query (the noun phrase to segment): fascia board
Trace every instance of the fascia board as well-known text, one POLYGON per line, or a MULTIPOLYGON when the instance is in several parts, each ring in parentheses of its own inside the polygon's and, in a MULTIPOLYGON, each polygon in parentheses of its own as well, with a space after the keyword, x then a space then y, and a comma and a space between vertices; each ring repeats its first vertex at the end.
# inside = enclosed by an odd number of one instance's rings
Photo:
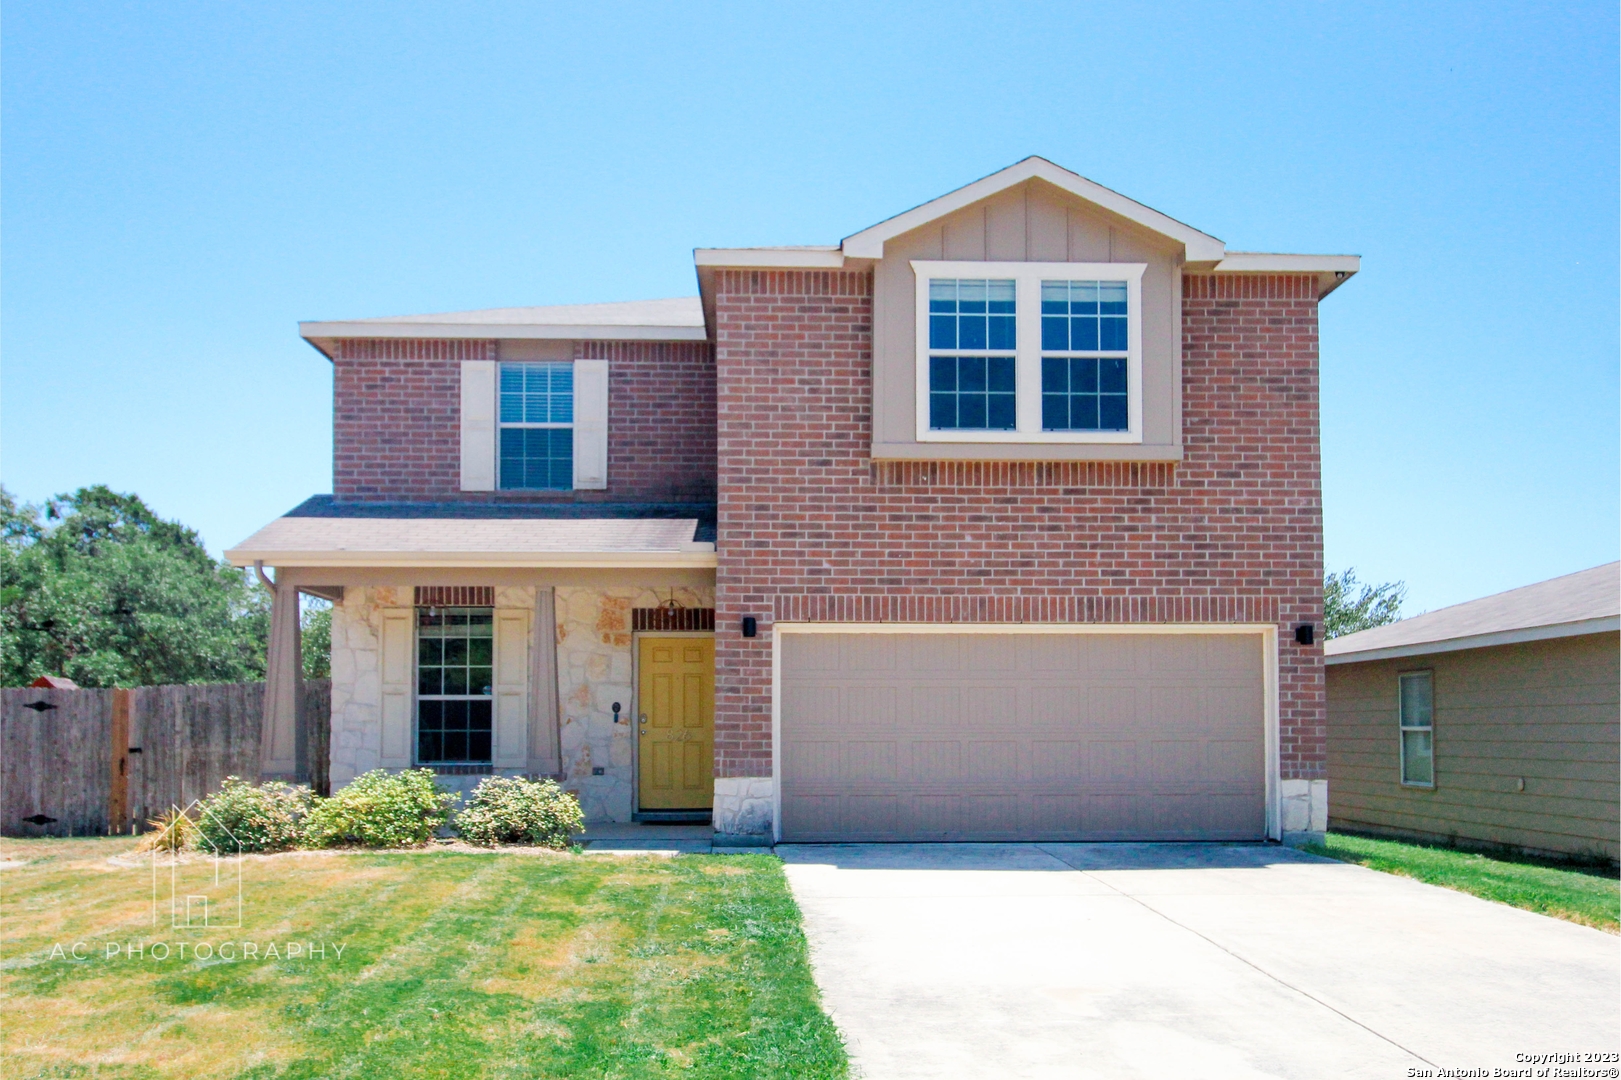
POLYGON ((1226 254, 1224 242, 1041 158, 1032 157, 845 238, 841 246, 846 257, 882 259, 885 241, 1030 179, 1040 179, 1150 230, 1182 242, 1187 262, 1218 261, 1226 254))
POLYGON ((713 569, 719 564, 714 551, 646 552, 409 552, 390 551, 272 550, 232 549, 225 552, 226 559, 234 566, 245 568, 259 562, 272 567, 364 567, 442 569, 451 568, 513 568, 536 569, 559 568, 617 569, 680 568, 713 569))
POLYGON ((704 326, 480 324, 329 322, 300 322, 300 336, 306 339, 348 338, 417 339, 596 340, 707 341, 708 333, 704 326))
POLYGON ((837 248, 773 248, 711 249, 699 248, 694 250, 695 265, 701 267, 752 268, 750 267, 834 269, 843 268, 846 254, 837 248))
POLYGON ((1348 276, 1360 270, 1360 257, 1353 255, 1328 255, 1228 252, 1214 268, 1215 273, 1259 272, 1316 273, 1343 273, 1348 276))
POLYGON ((1621 630, 1621 615, 1566 623, 1496 632, 1430 642, 1423 642, 1337 654, 1325 654, 1324 664, 1335 665, 1419 656, 1504 645, 1516 644, 1621 630))

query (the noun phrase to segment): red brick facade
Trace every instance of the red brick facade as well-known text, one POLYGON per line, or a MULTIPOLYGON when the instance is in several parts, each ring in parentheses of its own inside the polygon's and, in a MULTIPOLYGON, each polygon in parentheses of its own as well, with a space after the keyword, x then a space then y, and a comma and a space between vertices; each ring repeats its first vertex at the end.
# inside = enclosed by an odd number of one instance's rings
POLYGON ((574 347, 576 358, 609 359, 609 486, 606 491, 465 493, 460 490, 460 362, 497 358, 497 345, 494 341, 369 339, 340 341, 334 361, 334 494, 342 501, 482 501, 519 499, 601 501, 695 501, 715 498, 715 383, 713 351, 707 343, 579 342, 574 347))
POLYGON ((1325 710, 1321 648, 1295 645, 1291 629, 1296 622, 1321 623, 1322 530, 1319 455, 1316 285, 1311 276, 1188 276, 1184 278, 1183 461, 1177 465, 873 463, 870 459, 871 275, 851 272, 720 271, 715 274, 720 488, 717 590, 716 776, 767 776, 771 771, 769 627, 774 619, 934 621, 1273 622, 1280 628, 1280 776, 1313 779, 1325 776, 1325 710), (744 640, 737 629, 744 614, 758 617, 762 636, 744 640))

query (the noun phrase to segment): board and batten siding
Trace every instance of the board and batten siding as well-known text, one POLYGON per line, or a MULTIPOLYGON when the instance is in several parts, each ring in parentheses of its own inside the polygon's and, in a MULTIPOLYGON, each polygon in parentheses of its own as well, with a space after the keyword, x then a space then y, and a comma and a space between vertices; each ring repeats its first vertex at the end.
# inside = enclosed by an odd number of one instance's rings
POLYGON ((1470 841, 1560 854, 1617 858, 1621 816, 1621 661, 1617 661, 1621 635, 1607 633, 1387 660, 1333 664, 1327 667, 1329 828, 1443 840, 1470 841), (1397 674, 1421 669, 1434 672, 1435 788, 1404 787, 1399 781, 1397 674))

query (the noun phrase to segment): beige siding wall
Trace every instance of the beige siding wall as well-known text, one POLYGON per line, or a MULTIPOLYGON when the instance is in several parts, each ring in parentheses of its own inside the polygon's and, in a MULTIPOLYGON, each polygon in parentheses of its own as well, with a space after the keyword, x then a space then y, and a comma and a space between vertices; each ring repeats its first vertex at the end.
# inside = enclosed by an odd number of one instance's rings
POLYGON ((1181 246, 1041 181, 1030 180, 889 241, 874 270, 873 350, 874 456, 982 460, 1143 459, 1145 448, 1167 453, 1179 449, 1181 246), (952 444, 916 442, 916 280, 911 260, 1147 263, 1142 283, 1143 323, 1143 441, 1142 445, 952 444))
POLYGON ((1621 722, 1621 639, 1610 633, 1393 660, 1334 665, 1327 667, 1329 827, 1493 843, 1568 854, 1603 854, 1614 860, 1618 853, 1621 722), (1400 785, 1396 692, 1399 672, 1431 669, 1434 674, 1435 789, 1410 788, 1400 785))

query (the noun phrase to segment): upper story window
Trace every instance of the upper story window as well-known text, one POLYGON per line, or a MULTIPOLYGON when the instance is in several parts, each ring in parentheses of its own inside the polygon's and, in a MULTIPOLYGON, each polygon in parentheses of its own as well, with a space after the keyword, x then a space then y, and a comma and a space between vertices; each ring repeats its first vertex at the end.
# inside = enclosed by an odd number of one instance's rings
POLYGON ((574 486, 574 365, 568 362, 502 362, 499 374, 499 488, 504 489, 534 489, 567 490, 574 486))
POLYGON ((1041 327, 1042 430, 1046 431, 1126 431, 1129 426, 1129 288, 1124 280, 1045 280, 1041 281, 1041 327))
POLYGON ((929 393, 930 427, 937 430, 1014 430, 1016 425, 1016 289, 1014 280, 936 278, 929 281, 929 393))
POLYGON ((912 262, 917 281, 918 441, 993 442, 1142 442, 1142 337, 1141 282, 1146 264, 912 262))

